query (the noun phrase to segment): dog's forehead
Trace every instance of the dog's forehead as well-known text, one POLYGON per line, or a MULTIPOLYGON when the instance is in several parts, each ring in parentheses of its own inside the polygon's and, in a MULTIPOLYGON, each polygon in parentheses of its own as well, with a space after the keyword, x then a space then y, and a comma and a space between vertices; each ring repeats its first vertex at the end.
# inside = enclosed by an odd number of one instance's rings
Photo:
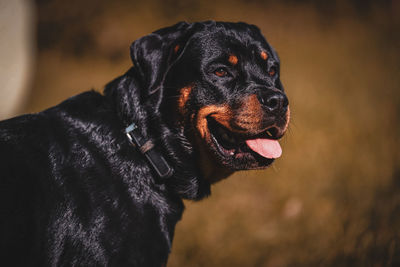
POLYGON ((199 47, 202 52, 210 56, 216 56, 228 54, 236 54, 239 56, 250 56, 256 54, 260 57, 268 56, 270 59, 278 61, 278 59, 272 49, 263 36, 258 30, 256 31, 250 28, 246 30, 242 29, 238 30, 233 29, 227 30, 224 28, 218 28, 213 30, 205 30, 195 36, 194 41, 199 47))

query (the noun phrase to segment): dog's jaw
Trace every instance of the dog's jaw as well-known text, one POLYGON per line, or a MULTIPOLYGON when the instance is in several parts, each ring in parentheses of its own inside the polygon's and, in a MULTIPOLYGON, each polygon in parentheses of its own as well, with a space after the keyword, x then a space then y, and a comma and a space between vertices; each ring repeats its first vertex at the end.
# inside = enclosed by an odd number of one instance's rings
POLYGON ((215 173, 216 178, 209 178, 210 181, 217 181, 227 176, 228 174, 238 170, 261 169, 268 167, 275 159, 280 156, 281 150, 278 139, 283 136, 287 128, 289 113, 286 114, 283 119, 273 120, 267 125, 263 123, 264 119, 259 111, 259 104, 247 105, 254 96, 250 96, 244 99, 244 106, 239 108, 240 111, 234 109, 228 105, 212 105, 203 107, 190 117, 194 130, 195 147, 200 153, 199 165, 205 174, 215 173))

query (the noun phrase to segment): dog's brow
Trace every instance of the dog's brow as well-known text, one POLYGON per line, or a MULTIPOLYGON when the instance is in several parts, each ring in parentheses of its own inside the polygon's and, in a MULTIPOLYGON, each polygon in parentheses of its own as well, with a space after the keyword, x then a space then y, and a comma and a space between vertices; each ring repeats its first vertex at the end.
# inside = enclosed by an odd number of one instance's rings
POLYGON ((238 63, 238 59, 236 55, 232 54, 228 57, 230 58, 228 60, 232 65, 236 65, 238 63))
POLYGON ((262 56, 260 57, 264 60, 267 60, 268 58, 268 53, 266 51, 262 51, 260 55, 262 56))

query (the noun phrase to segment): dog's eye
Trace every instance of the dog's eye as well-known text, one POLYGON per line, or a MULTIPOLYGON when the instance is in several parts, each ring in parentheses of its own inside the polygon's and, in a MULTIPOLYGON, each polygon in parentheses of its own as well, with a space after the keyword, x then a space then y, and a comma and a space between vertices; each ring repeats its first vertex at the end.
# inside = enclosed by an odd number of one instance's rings
POLYGON ((276 68, 275 67, 271 67, 271 68, 268 73, 269 73, 269 74, 271 77, 275 75, 276 73, 276 68))
POLYGON ((219 68, 217 68, 214 72, 214 74, 220 77, 224 77, 228 75, 228 73, 226 69, 221 67, 219 68))

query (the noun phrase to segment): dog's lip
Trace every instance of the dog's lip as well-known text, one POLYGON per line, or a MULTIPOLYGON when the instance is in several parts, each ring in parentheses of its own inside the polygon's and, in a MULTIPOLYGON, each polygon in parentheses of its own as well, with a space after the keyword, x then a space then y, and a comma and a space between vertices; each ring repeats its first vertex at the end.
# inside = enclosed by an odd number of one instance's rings
POLYGON ((280 132, 277 127, 273 126, 270 127, 265 130, 263 130, 256 134, 249 134, 245 132, 233 132, 222 125, 212 118, 208 116, 208 129, 210 133, 211 138, 217 150, 222 156, 227 157, 235 157, 242 156, 245 154, 257 154, 246 144, 246 140, 259 138, 277 140, 284 136, 280 132))

